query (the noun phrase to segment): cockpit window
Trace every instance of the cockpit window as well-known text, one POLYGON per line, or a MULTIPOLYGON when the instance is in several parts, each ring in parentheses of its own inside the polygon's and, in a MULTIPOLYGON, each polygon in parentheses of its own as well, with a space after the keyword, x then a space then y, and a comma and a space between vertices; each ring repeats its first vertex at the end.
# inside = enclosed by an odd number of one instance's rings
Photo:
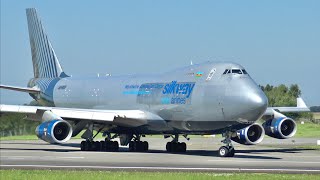
POLYGON ((237 74, 242 74, 242 71, 239 69, 232 69, 232 73, 237 74))
POLYGON ((223 74, 232 74, 230 73, 235 74, 248 74, 246 70, 244 69, 226 69, 223 74))
POLYGON ((230 70, 228 69, 226 69, 223 74, 229 74, 230 72, 230 70))

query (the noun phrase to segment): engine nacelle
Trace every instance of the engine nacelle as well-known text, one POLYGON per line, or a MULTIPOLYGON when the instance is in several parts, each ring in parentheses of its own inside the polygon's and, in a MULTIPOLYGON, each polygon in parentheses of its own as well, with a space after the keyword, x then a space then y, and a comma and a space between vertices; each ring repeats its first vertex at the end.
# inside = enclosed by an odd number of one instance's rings
POLYGON ((52 143, 63 143, 69 140, 71 140, 70 139, 72 135, 72 128, 70 124, 66 121, 62 120, 50 120, 52 121, 48 121, 44 122, 38 126, 37 125, 36 131, 35 131, 38 137, 39 138, 47 142, 52 143))
POLYGON ((281 118, 277 118, 268 120, 264 123, 262 125, 265 131, 266 135, 279 139, 286 139, 294 136, 297 130, 297 126, 294 120, 290 118, 286 117, 279 117, 281 118))
POLYGON ((235 141, 235 142, 246 145, 255 145, 259 143, 263 140, 265 131, 264 130, 264 129, 261 125, 257 124, 253 124, 243 129, 239 130, 236 132, 236 136, 231 138, 231 140, 235 141))

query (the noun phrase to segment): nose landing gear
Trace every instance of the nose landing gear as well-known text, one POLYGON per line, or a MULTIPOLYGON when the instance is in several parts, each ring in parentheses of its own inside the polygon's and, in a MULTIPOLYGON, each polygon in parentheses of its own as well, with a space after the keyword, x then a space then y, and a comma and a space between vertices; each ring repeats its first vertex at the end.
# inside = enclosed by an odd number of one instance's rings
POLYGON ((232 133, 231 131, 228 131, 222 134, 222 136, 226 138, 220 142, 222 142, 222 143, 226 144, 226 146, 222 146, 220 147, 218 153, 219 151, 219 156, 222 157, 234 157, 235 153, 235 150, 233 146, 231 141, 232 133))

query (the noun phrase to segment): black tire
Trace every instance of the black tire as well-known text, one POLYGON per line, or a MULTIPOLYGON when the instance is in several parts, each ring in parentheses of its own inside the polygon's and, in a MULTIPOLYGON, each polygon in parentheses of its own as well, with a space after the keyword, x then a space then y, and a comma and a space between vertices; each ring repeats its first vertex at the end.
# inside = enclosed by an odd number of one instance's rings
POLYGON ((112 141, 108 141, 108 151, 114 151, 115 147, 115 143, 112 141))
POLYGON ((235 153, 235 151, 234 147, 229 147, 229 153, 227 157, 234 157, 235 153))
POLYGON ((172 151, 170 152, 179 152, 179 147, 180 149, 179 144, 179 143, 172 142, 171 147, 172 145, 172 151))
POLYGON ((106 141, 105 145, 106 143, 106 151, 114 151, 115 147, 115 143, 112 141, 106 141))
POLYGON ((229 148, 225 147, 227 146, 223 146, 219 148, 219 156, 222 157, 228 157, 229 153, 229 148))
POLYGON ((172 142, 167 142, 166 147, 167 152, 172 152, 172 142))
POLYGON ((84 151, 85 149, 85 141, 81 141, 80 146, 81 151, 84 151))
POLYGON ((135 151, 138 152, 143 152, 143 143, 140 141, 136 141, 135 144, 135 151))
POLYGON ((110 151, 110 142, 109 141, 105 141, 104 145, 105 143, 105 150, 106 152, 110 151))
POLYGON ((91 142, 89 141, 85 141, 84 148, 85 151, 90 151, 91 149, 91 142))
POLYGON ((100 141, 101 147, 101 151, 106 151, 106 145, 105 141, 100 141))
POLYGON ((96 141, 95 144, 95 150, 97 151, 101 151, 101 145, 100 141, 96 141))
POLYGON ((181 152, 182 151, 181 147, 182 149, 181 145, 182 144, 178 142, 176 143, 172 143, 173 145, 173 152, 181 152))
POLYGON ((186 149, 187 147, 185 142, 182 142, 180 145, 181 148, 180 149, 181 151, 179 152, 186 152, 186 149))
POLYGON ((147 141, 143 141, 145 142, 142 142, 143 148, 144 153, 145 152, 148 151, 149 146, 147 141))
POLYGON ((134 143, 135 142, 131 141, 129 143, 129 151, 132 152, 134 151, 134 143))
POLYGON ((117 141, 113 141, 113 151, 119 151, 119 143, 117 141))
POLYGON ((100 142, 96 141, 91 142, 93 143, 93 149, 91 150, 95 151, 99 151, 98 147, 99 149, 99 143, 100 142))

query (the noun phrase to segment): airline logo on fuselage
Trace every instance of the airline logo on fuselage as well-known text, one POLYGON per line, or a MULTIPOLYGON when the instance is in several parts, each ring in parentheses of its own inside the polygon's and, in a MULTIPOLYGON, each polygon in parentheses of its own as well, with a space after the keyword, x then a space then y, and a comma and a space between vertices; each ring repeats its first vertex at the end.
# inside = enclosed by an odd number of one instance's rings
POLYGON ((149 83, 141 84, 140 86, 134 85, 125 85, 125 89, 127 89, 122 93, 125 94, 136 94, 137 96, 137 102, 143 104, 190 104, 191 102, 191 96, 195 86, 195 82, 181 82, 173 81, 169 83, 149 83))
POLYGON ((177 81, 172 81, 170 84, 166 84, 162 92, 163 94, 167 94, 178 95, 182 94, 183 95, 187 98, 189 98, 192 92, 195 85, 195 83, 194 82, 190 82, 186 83, 185 82, 181 83, 177 83, 177 81))

